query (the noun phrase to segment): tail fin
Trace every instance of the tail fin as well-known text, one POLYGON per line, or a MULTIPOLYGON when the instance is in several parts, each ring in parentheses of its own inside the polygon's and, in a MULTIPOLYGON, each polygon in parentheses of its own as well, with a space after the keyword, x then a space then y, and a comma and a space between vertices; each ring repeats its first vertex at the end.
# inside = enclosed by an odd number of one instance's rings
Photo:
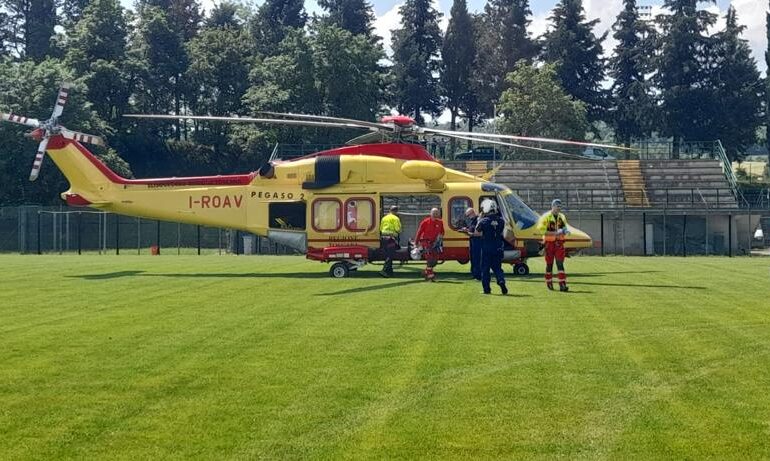
POLYGON ((62 194, 62 198, 72 205, 81 205, 102 206, 110 203, 115 186, 125 180, 108 168, 105 164, 78 142, 67 139, 62 136, 55 136, 50 139, 48 146, 48 153, 50 157, 56 164, 70 183, 70 189, 62 194))

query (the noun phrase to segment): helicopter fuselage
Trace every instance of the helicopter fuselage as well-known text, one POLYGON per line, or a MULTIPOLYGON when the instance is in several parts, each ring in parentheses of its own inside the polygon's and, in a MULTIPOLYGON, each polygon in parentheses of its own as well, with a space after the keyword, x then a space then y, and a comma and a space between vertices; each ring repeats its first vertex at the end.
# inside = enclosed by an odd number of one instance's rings
MULTIPOLYGON (((267 237, 316 259, 324 259, 328 248, 356 248, 360 253, 367 249, 366 261, 379 259, 376 249, 380 246, 379 221, 390 205, 398 204, 402 211, 402 221, 414 222, 427 215, 432 207, 439 208, 446 224, 443 259, 468 261, 468 235, 462 230, 466 208, 478 208, 484 198, 497 200, 521 257, 537 254, 542 236, 534 222, 538 217, 508 188, 465 173, 446 168, 434 159, 419 145, 390 143, 345 147, 290 161, 272 163, 253 173, 237 175, 132 180, 118 176, 78 142, 54 135, 49 143, 48 153, 70 182, 70 189, 61 196, 71 205, 92 207, 125 215, 240 230, 267 237)), ((592 246, 591 237, 573 227, 564 244, 571 251, 592 246)), ((406 224, 402 244, 410 238, 406 224)))

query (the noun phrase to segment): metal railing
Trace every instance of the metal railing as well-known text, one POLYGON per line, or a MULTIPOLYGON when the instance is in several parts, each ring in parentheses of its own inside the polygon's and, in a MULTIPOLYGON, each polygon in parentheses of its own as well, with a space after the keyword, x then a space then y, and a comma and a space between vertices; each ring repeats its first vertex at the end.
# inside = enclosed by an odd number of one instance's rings
POLYGON ((729 159, 720 140, 715 141, 716 149, 723 171, 731 187, 733 193, 737 200, 740 198, 740 191, 735 173, 732 168, 732 164, 729 159))
MULTIPOLYGON (((535 210, 542 210, 550 208, 551 201, 555 198, 560 198, 566 207, 570 209, 593 210, 650 209, 707 210, 733 210, 739 208, 739 203, 727 188, 697 188, 635 189, 608 189, 598 188, 594 189, 574 188, 510 188, 526 203, 535 210), (649 206, 640 206, 627 203, 626 197, 642 196, 643 192, 647 195, 649 206)), ((765 204, 766 209, 770 209, 770 204, 765 204)), ((759 209, 758 205, 753 207, 755 209, 759 209)))

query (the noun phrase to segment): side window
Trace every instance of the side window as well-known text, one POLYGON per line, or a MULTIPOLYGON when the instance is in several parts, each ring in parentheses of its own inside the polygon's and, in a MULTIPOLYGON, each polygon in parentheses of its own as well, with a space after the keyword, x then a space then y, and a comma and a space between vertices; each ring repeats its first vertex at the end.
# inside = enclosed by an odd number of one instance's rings
POLYGON ((375 211, 374 202, 368 198, 359 198, 355 199, 348 199, 345 203, 345 226, 348 230, 356 232, 363 232, 372 230, 375 225, 375 211))
POLYGON ((330 232, 338 231, 342 227, 341 218, 341 212, 342 206, 340 201, 336 199, 318 199, 313 202, 312 217, 313 229, 317 231, 330 232))
POLYGON ((456 230, 465 227, 465 213, 467 209, 473 206, 473 203, 471 199, 467 197, 455 197, 450 199, 449 204, 449 225, 451 228, 456 230))

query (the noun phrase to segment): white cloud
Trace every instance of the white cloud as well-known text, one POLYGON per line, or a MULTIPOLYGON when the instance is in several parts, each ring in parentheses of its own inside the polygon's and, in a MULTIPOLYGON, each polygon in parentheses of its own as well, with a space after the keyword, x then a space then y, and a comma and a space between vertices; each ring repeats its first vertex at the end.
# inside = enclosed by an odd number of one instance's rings
MULTIPOLYGON (((389 57, 392 53, 392 30, 400 28, 401 22, 401 16, 399 10, 403 5, 403 2, 399 2, 381 16, 377 17, 374 23, 375 34, 383 38, 383 45, 389 57)), ((448 26, 449 18, 448 12, 442 11, 438 0, 432 0, 432 6, 437 10, 443 14, 439 23, 442 33, 445 32, 448 26)))
POLYGON ((399 10, 404 3, 398 3, 382 15, 376 18, 375 23, 374 21, 375 34, 383 38, 383 44, 389 57, 392 53, 391 43, 392 37, 392 33, 391 31, 398 28, 400 24, 401 18, 399 10))
POLYGON ((765 8, 757 8, 757 0, 733 0, 732 4, 736 9, 739 22, 747 27, 742 37, 748 40, 753 51, 753 54, 761 70, 766 70, 766 65, 764 57, 764 53, 768 46, 766 34, 766 23, 765 8))

